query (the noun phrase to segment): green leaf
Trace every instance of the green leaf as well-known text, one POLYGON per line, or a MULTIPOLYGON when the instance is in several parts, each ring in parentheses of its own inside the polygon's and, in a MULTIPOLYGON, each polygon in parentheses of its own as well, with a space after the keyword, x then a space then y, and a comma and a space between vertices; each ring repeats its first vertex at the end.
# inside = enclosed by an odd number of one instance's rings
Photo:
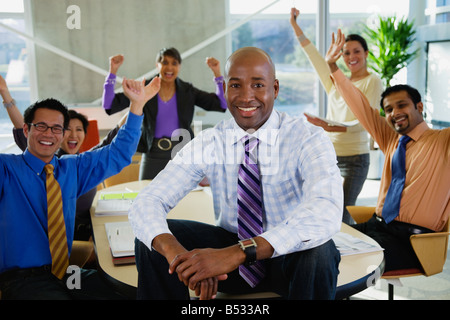
POLYGON ((400 70, 417 57, 419 48, 411 52, 411 48, 415 41, 414 21, 410 22, 405 18, 399 20, 396 16, 389 17, 385 17, 378 16, 378 27, 371 29, 365 25, 364 30, 364 35, 367 39, 371 48, 368 60, 374 71, 380 74, 386 86, 389 86, 391 80, 400 70))

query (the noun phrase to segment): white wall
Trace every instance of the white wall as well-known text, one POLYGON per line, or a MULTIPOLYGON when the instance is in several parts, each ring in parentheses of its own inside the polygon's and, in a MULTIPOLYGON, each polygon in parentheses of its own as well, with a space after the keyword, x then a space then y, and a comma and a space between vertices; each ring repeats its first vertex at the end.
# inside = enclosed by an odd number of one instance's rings
MULTIPOLYGON (((180 52, 187 50, 226 27, 225 26, 225 0, 50 0, 30 0, 34 32, 34 36, 48 43, 103 69, 108 70, 108 57, 118 53, 125 54, 125 62, 118 75, 132 78, 138 77, 155 68, 155 55, 163 47, 175 46, 180 52), (71 4, 80 7, 81 29, 69 29, 66 24, 71 14, 67 14, 67 9, 71 4)), ((40 47, 36 47, 36 62, 39 98, 52 96, 68 103, 89 103, 101 97, 104 77, 40 47)), ((226 58, 225 39, 221 39, 183 62, 180 77, 204 89, 213 90, 212 73, 204 63, 206 56, 214 56, 223 62, 226 58)))

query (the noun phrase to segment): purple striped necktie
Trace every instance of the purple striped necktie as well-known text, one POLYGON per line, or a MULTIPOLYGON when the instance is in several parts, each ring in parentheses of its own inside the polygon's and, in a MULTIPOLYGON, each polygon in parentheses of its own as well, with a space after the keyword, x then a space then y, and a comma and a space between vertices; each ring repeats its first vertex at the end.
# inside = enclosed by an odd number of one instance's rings
MULTIPOLYGON (((259 141, 253 137, 246 136, 241 140, 244 140, 245 152, 244 160, 239 169, 237 193, 238 205, 238 236, 240 240, 251 238, 255 237, 263 232, 262 212, 262 200, 259 169, 257 164, 256 147, 259 141)), ((257 261, 249 266, 239 265, 239 273, 251 287, 255 287, 261 280, 264 276, 265 269, 262 261, 257 261)))

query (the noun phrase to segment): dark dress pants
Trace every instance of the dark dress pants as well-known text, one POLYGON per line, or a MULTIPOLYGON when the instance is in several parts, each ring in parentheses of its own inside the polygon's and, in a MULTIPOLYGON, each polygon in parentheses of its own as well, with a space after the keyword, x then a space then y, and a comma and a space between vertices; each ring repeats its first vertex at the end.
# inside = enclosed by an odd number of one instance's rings
MULTIPOLYGON (((219 282, 219 291, 232 294, 241 294, 268 291, 276 292, 286 299, 335 299, 340 254, 331 240, 319 247, 271 259, 265 260, 267 273, 262 282, 252 289, 239 275, 238 269, 230 273, 227 280, 219 282)), ((170 275, 168 271, 168 263, 165 258, 154 250, 149 250, 143 243, 136 239, 136 263, 139 275, 137 295, 137 299, 161 299, 165 300, 174 299, 178 300, 189 299, 189 292, 187 287, 179 281, 176 274, 170 275)), ((236 244, 238 240, 237 235, 218 227, 193 221, 177 220, 168 220, 170 230, 180 243, 188 250, 199 248, 221 248, 236 244)))
POLYGON ((71 281, 78 275, 67 275, 61 281, 50 272, 50 267, 47 268, 42 268, 24 269, 5 273, 0 276, 0 288, 2 292, 2 299, 9 300, 112 300, 127 299, 115 291, 99 274, 96 270, 80 269, 80 277, 78 285, 76 281, 71 281))
POLYGON ((410 243, 410 237, 412 234, 423 233, 429 233, 434 231, 421 227, 396 221, 387 224, 381 219, 374 214, 372 218, 366 222, 351 226, 374 239, 384 249, 385 261, 385 272, 396 270, 414 268, 421 268, 421 265, 410 243))

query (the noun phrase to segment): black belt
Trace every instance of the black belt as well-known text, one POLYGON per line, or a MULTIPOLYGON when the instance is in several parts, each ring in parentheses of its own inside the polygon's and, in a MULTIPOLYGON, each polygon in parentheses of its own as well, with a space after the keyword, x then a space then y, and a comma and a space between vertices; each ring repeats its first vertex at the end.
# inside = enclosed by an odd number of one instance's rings
POLYGON ((6 271, 0 274, 0 283, 8 281, 13 279, 30 277, 31 276, 40 275, 51 272, 51 265, 43 265, 45 266, 31 268, 21 269, 15 269, 6 271))
MULTIPOLYGON (((411 224, 394 220, 388 224, 400 228, 410 233, 411 234, 433 233, 435 231, 426 228, 411 224)), ((382 217, 376 216, 375 215, 376 220, 381 223, 386 224, 386 223, 382 217)))

